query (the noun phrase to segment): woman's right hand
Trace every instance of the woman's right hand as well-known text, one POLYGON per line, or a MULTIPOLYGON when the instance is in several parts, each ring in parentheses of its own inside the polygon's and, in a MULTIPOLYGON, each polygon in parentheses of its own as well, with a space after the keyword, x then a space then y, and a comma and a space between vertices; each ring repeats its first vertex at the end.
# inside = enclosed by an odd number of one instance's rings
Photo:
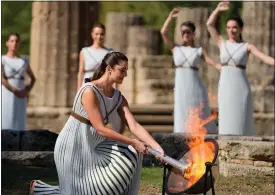
POLYGON ((133 139, 132 142, 134 143, 130 144, 139 152, 145 153, 146 152, 146 148, 144 143, 136 139, 133 139))
POLYGON ((180 8, 175 8, 170 12, 169 17, 173 18, 177 18, 179 14, 180 10, 180 8))
POLYGON ((220 2, 217 6, 217 9, 220 11, 224 11, 228 10, 230 6, 230 2, 228 1, 222 1, 224 2, 220 2))

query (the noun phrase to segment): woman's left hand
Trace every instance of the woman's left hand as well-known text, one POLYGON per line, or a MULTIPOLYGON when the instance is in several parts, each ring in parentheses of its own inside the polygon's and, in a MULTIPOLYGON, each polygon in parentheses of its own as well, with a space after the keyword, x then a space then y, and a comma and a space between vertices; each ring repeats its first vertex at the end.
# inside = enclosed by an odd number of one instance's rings
MULTIPOLYGON (((155 145, 150 146, 151 148, 157 151, 162 155, 165 156, 165 153, 163 149, 160 145, 157 144, 155 145)), ((167 163, 163 161, 160 157, 156 157, 157 160, 164 164, 165 164, 167 163)))

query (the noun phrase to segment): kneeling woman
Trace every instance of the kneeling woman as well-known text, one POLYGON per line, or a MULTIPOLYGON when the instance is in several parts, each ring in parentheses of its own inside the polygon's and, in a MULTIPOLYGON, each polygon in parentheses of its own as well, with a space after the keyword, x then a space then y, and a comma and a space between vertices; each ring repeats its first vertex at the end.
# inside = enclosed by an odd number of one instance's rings
POLYGON ((128 63, 127 57, 121 53, 115 52, 106 54, 98 71, 93 77, 91 82, 85 83, 78 91, 75 98, 72 113, 57 139, 54 152, 54 157, 58 174, 60 187, 48 185, 39 180, 32 181, 30 190, 30 194, 41 195, 39 194, 88 195, 119 195, 123 194, 128 195, 134 195, 138 194, 142 163, 142 153, 146 151, 145 143, 155 149, 164 154, 163 150, 160 146, 150 135, 135 119, 129 109, 127 101, 120 92, 112 87, 114 83, 121 84, 123 80, 127 75, 128 63), (123 119, 137 139, 128 138, 120 134, 119 130, 120 126, 120 122, 119 118, 123 119))

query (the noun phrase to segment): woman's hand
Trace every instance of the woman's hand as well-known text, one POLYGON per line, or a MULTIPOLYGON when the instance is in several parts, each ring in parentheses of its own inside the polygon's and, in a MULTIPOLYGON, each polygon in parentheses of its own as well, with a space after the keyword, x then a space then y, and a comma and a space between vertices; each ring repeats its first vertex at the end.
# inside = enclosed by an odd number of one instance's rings
POLYGON ((222 1, 224 2, 220 2, 217 6, 217 9, 220 11, 224 11, 228 10, 230 6, 230 2, 228 1, 222 1))
POLYGON ((28 90, 22 89, 14 89, 14 91, 13 92, 16 97, 20 98, 24 98, 28 96, 28 90))
MULTIPOLYGON (((165 153, 161 146, 159 144, 155 144, 149 147, 151 147, 151 148, 157 151, 162 155, 165 156, 165 153)), ((162 163, 166 165, 167 163, 163 161, 160 157, 156 156, 156 159, 162 163)))
POLYGON ((158 145, 151 146, 151 148, 157 151, 163 155, 164 157, 165 153, 161 146, 157 144, 158 145))
POLYGON ((177 18, 179 14, 180 10, 180 8, 175 8, 169 13, 169 17, 172 18, 177 18))
POLYGON ((144 143, 136 139, 133 139, 132 142, 134 143, 130 144, 139 152, 145 153, 146 152, 146 148, 144 143))

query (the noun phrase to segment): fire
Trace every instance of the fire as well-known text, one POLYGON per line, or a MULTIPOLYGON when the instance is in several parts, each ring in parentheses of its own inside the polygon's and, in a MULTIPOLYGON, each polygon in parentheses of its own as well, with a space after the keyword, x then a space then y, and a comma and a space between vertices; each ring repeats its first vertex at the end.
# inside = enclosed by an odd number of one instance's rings
POLYGON ((218 117, 216 112, 212 114, 207 118, 203 120, 200 116, 203 108, 203 104, 199 108, 195 108, 190 110, 188 119, 185 124, 188 134, 191 134, 187 138, 188 146, 190 150, 187 154, 190 161, 191 165, 185 172, 184 176, 188 181, 187 188, 191 186, 195 183, 202 177, 205 172, 205 162, 212 162, 214 158, 214 146, 210 143, 204 141, 205 137, 207 133, 207 129, 203 126, 218 117))

